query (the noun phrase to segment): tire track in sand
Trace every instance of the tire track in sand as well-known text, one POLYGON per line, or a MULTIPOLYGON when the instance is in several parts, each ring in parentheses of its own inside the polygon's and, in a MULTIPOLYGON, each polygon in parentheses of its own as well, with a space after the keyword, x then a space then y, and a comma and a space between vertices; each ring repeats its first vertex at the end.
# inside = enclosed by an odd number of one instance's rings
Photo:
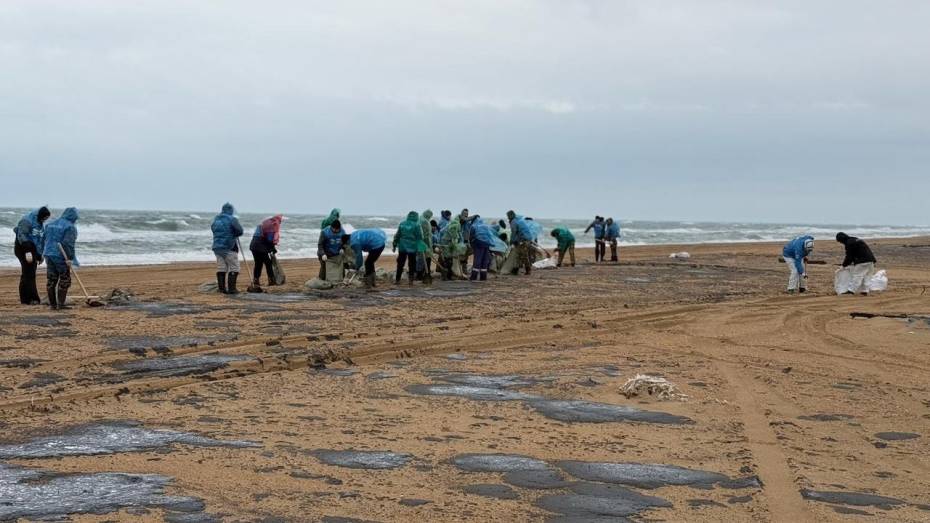
POLYGON ((716 361, 715 365, 730 384, 744 424, 747 443, 758 467, 758 473, 764 485, 764 491, 771 520, 778 522, 796 522, 813 520, 795 482, 790 468, 774 432, 770 429, 768 421, 763 413, 765 409, 759 402, 752 377, 743 370, 734 365, 716 361))

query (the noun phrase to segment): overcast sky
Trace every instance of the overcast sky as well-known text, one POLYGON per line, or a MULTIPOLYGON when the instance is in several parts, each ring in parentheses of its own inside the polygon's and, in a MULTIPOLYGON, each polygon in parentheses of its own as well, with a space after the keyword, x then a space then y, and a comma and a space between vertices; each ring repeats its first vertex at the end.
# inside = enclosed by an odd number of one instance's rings
POLYGON ((597 213, 636 219, 930 224, 926 203, 930 186, 930 2, 925 1, 503 0, 279 1, 2 0, 0 8, 0 205, 192 210, 213 210, 228 199, 242 211, 321 212, 338 205, 347 214, 401 214, 410 209, 468 207, 489 216, 511 209, 545 217, 585 217, 597 213))

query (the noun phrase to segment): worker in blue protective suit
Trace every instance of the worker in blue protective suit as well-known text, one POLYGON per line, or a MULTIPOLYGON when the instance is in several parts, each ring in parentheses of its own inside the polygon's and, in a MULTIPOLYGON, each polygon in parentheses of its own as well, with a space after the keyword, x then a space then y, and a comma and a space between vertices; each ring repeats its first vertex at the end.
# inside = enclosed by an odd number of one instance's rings
POLYGON ((439 228, 441 234, 448 226, 451 221, 452 215, 452 211, 448 210, 441 211, 441 216, 437 224, 439 228))
POLYGON ((339 219, 335 219, 322 229, 318 241, 318 248, 317 255, 321 264, 320 279, 326 280, 326 260, 331 257, 338 256, 343 253, 342 244, 342 237, 344 233, 339 219))
POLYGON ((472 223, 470 236, 474 254, 474 258, 470 278, 471 281, 486 281, 491 264, 492 258, 491 248, 495 244, 496 234, 493 228, 488 224, 482 220, 478 219, 472 223))
POLYGON ((606 243, 610 244, 611 254, 611 262, 618 262, 618 243, 621 236, 619 222, 615 222, 613 218, 607 218, 604 231, 604 239, 606 243))
POLYGON ((518 274, 519 268, 522 265, 527 276, 531 273, 532 266, 530 250, 532 246, 534 233, 524 217, 516 214, 513 210, 507 211, 507 217, 510 223, 511 236, 510 240, 516 251, 518 259, 518 264, 510 273, 514 275, 518 274))
POLYGON ((594 220, 589 225, 584 232, 586 234, 592 229, 594 229, 595 241, 595 261, 598 262, 604 261, 606 252, 605 233, 605 223, 604 218, 600 216, 596 216, 594 220))
POLYGON ((75 249, 78 233, 76 223, 80 217, 76 208, 70 207, 65 210, 60 217, 45 227, 44 247, 42 255, 47 264, 47 291, 50 308, 59 310, 66 308, 66 301, 71 282, 71 266, 80 266, 77 259, 75 249))
POLYGON ((783 249, 783 255, 785 262, 789 269, 789 280, 787 289, 788 293, 792 293, 797 292, 801 293, 806 292, 808 275, 806 269, 806 259, 813 250, 814 244, 814 238, 809 235, 803 235, 795 238, 786 244, 783 249))
POLYGON ((212 248, 217 261, 216 277, 217 275, 218 292, 232 295, 238 293, 237 286, 237 279, 240 271, 239 252, 239 237, 243 236, 244 230, 235 214, 233 205, 227 202, 222 206, 221 213, 216 216, 211 225, 213 240, 212 248))
POLYGON ((36 284, 36 274, 37 268, 43 261, 42 252, 44 248, 44 241, 45 235, 44 222, 51 216, 48 208, 43 206, 24 215, 13 230, 15 235, 14 242, 14 254, 21 265, 21 275, 19 285, 19 295, 21 304, 28 305, 37 305, 41 303, 36 284))
POLYGON ((368 253, 368 257, 364 259, 364 282, 367 288, 374 288, 376 284, 375 271, 375 264, 380 257, 386 245, 386 235, 384 231, 380 229, 361 229, 352 233, 349 238, 349 244, 355 256, 355 269, 360 271, 363 264, 363 253, 368 253))

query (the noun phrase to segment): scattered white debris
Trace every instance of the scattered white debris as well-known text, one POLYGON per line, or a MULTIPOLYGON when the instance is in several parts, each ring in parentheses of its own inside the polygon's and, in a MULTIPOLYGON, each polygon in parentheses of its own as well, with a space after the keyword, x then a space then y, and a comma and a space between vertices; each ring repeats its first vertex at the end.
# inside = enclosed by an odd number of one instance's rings
POLYGON ((682 251, 684 252, 680 252, 672 253, 669 257, 669 258, 679 260, 686 260, 690 259, 691 255, 687 252, 682 251))
POLYGON ((645 394, 665 400, 686 400, 688 396, 678 391, 677 387, 666 379, 661 377, 648 375, 639 374, 629 380, 621 387, 621 393, 628 398, 645 394))

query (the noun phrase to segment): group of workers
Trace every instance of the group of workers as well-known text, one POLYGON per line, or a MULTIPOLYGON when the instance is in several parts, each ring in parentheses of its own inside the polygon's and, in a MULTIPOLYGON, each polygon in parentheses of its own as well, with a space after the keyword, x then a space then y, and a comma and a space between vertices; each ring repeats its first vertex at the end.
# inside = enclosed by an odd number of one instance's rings
MULTIPOLYGON (((400 283, 406 268, 408 282, 420 281, 431 282, 435 268, 444 279, 466 278, 472 281, 487 281, 489 271, 506 272, 516 275, 521 268, 529 275, 537 253, 546 251, 537 244, 542 227, 531 218, 507 211, 507 220, 490 223, 464 209, 455 217, 449 209, 442 211, 437 221, 429 209, 420 214, 410 210, 405 220, 399 224, 391 242, 392 252, 397 253, 394 283, 400 283)), ((316 253, 320 265, 318 280, 341 280, 347 267, 364 273, 362 280, 368 288, 376 285, 375 264, 387 246, 388 239, 383 230, 374 228, 347 231, 342 225, 340 209, 333 209, 322 222, 316 253)), ((212 223, 213 249, 217 262, 217 286, 220 293, 238 294, 237 283, 239 271, 239 239, 245 232, 235 215, 233 206, 227 202, 212 223)), ((256 262, 250 289, 259 289, 263 268, 268 274, 269 285, 275 285, 274 256, 280 237, 281 216, 277 215, 263 221, 255 230, 250 248, 256 262)), ((568 229, 558 228, 552 231, 558 242, 559 266, 567 251, 574 267, 574 238, 568 229)))
MULTIPOLYGON (((845 250, 845 256, 842 264, 842 268, 849 268, 850 274, 850 282, 844 294, 857 294, 868 295, 870 291, 869 280, 875 272, 876 259, 870 248, 864 240, 840 232, 835 237, 836 241, 843 245, 845 250)), ((808 258, 814 248, 814 237, 809 235, 803 235, 790 240, 783 248, 782 256, 789 270, 789 279, 787 289, 789 294, 806 292, 808 276, 807 267, 808 258)))
POLYGON ((606 247, 609 243, 611 250, 611 262, 618 262, 618 244, 620 237, 620 230, 619 223, 615 222, 613 218, 605 218, 601 216, 595 216, 595 219, 588 226, 585 230, 586 234, 593 229, 595 237, 595 262, 598 263, 606 261, 606 247))
MULTIPOLYGON (((529 276, 538 253, 549 254, 538 245, 542 227, 531 218, 509 210, 504 221, 488 222, 464 209, 457 216, 445 209, 437 221, 429 209, 420 214, 412 210, 399 225, 391 241, 392 252, 397 252, 395 282, 400 284, 405 268, 411 285, 416 280, 430 282, 435 269, 443 279, 466 278, 475 281, 486 281, 490 272, 517 274, 521 268, 529 276)), ((14 253, 22 267, 19 291, 21 304, 36 305, 42 303, 36 284, 36 270, 44 262, 47 266, 47 301, 52 308, 64 308, 71 283, 71 266, 80 266, 75 252, 79 214, 76 208, 67 208, 58 218, 46 224, 52 214, 46 206, 25 214, 15 227, 14 253)), ((347 232, 340 221, 340 209, 334 209, 321 223, 317 255, 320 262, 319 280, 342 279, 346 268, 364 271, 363 281, 367 287, 375 287, 375 264, 387 246, 388 238, 383 230, 374 227, 347 232)), ((236 294, 240 265, 242 227, 232 205, 227 202, 211 224, 218 291, 224 294, 236 294)), ((279 284, 276 257, 283 216, 275 215, 264 220, 255 228, 249 248, 255 261, 250 288, 260 289, 261 273, 266 272, 269 286, 279 284)), ((868 294, 868 280, 874 272, 876 259, 865 241, 840 232, 835 239, 846 247, 843 267, 849 267, 853 282, 848 292, 868 294)), ((813 250, 814 238, 808 235, 795 238, 784 246, 783 256, 790 271, 788 293, 807 291, 807 259, 813 250)), ((606 261, 606 245, 611 244, 611 261, 618 261, 619 223, 597 215, 585 231, 595 230, 595 258, 598 263, 606 261)), ((557 226, 550 233, 557 243, 558 267, 562 267, 567 254, 570 266, 575 267, 575 237, 569 229, 557 226)))

